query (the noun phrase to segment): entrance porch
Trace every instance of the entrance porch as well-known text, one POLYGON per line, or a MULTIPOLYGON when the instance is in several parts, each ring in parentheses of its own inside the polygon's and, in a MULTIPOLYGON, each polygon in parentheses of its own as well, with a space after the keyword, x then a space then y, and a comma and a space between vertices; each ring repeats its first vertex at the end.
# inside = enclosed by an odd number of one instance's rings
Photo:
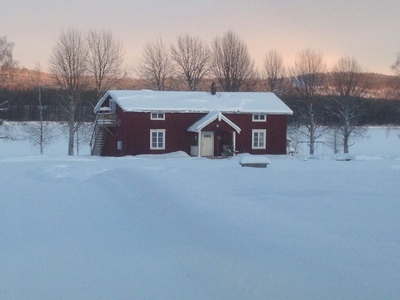
POLYGON ((218 156, 228 156, 235 155, 236 151, 236 134, 240 134, 241 129, 226 117, 220 111, 212 111, 188 128, 187 132, 193 132, 198 134, 194 138, 196 142, 196 145, 192 145, 190 153, 193 156, 213 157, 218 156), (226 123, 231 130, 222 129, 221 122, 226 123))

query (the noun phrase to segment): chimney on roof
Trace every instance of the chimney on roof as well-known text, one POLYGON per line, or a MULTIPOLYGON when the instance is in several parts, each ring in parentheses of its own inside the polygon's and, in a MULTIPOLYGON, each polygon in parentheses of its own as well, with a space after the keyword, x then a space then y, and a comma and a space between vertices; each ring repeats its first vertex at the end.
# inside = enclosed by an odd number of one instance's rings
POLYGON ((217 92, 216 88, 216 84, 214 81, 211 86, 211 95, 216 95, 216 90, 217 92))

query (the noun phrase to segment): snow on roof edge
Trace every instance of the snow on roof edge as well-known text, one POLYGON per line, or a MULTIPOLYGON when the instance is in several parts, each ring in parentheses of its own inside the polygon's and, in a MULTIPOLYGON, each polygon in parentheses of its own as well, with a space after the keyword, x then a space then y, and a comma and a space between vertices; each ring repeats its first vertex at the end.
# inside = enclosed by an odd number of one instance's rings
POLYGON ((224 113, 264 113, 274 115, 292 115, 293 111, 279 98, 274 93, 266 92, 221 92, 214 96, 207 92, 175 91, 130 90, 109 90, 99 101, 93 110, 97 113, 100 108, 109 97, 113 99, 124 112, 150 112, 155 111, 181 113, 208 113, 214 110, 218 110, 224 113))

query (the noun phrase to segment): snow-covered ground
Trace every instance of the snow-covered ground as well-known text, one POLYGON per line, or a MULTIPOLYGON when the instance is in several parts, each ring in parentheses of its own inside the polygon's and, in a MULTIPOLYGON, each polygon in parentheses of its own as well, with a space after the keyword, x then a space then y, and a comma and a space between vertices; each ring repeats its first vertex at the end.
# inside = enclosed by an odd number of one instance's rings
POLYGON ((350 149, 356 159, 349 161, 337 161, 325 153, 320 159, 305 159, 300 156, 268 156, 270 163, 267 168, 246 168, 239 165, 240 157, 225 159, 190 158, 182 152, 159 156, 144 156, 117 158, 90 157, 88 147, 81 149, 80 156, 68 157, 66 139, 62 136, 45 150, 46 155, 42 156, 25 141, 0 141, 0 299, 20 300, 67 299, 97 300, 104 299, 329 299, 400 299, 400 140, 396 131, 387 132, 386 128, 370 128, 368 139, 361 140, 350 149))

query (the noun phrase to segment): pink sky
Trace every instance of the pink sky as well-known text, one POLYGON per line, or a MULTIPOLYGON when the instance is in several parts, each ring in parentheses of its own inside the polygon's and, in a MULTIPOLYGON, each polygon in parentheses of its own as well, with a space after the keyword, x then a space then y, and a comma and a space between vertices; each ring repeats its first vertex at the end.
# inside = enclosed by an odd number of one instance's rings
POLYGON ((115 37, 123 41, 125 50, 125 58, 127 65, 133 65, 140 56, 143 46, 147 42, 161 37, 166 44, 174 42, 177 36, 187 33, 200 37, 210 45, 214 37, 223 35, 227 30, 232 30, 247 44, 249 51, 257 66, 261 68, 264 54, 273 48, 282 54, 286 65, 290 66, 298 52, 306 48, 310 48, 323 52, 329 67, 342 56, 354 56, 366 71, 387 74, 392 74, 390 67, 395 61, 397 53, 400 52, 400 19, 398 15, 400 8, 400 0, 364 0, 328 1, 314 0, 290 1, 286 0, 276 1, 264 0, 230 1, 226 0, 216 1, 169 0, 164 1, 124 0, 105 1, 83 0, 79 2, 43 0, 39 2, 23 0, 6 0, 0 11, 0 36, 6 35, 9 41, 15 42, 14 57, 24 67, 33 69, 38 62, 45 69, 54 44, 62 30, 72 27, 85 31, 89 29, 110 29, 115 37))

